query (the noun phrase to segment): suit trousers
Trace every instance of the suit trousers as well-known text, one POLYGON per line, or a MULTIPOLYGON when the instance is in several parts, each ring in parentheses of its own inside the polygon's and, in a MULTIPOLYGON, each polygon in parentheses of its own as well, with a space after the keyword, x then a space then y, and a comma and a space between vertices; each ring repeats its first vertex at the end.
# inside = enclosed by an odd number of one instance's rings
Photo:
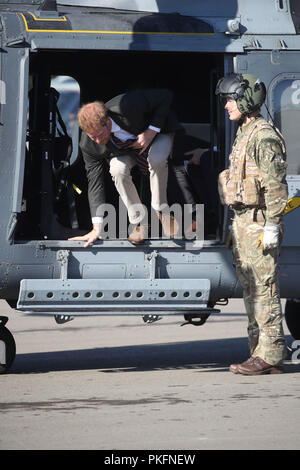
MULTIPOLYGON (((168 207, 167 198, 168 163, 167 161, 172 149, 174 133, 168 134, 158 134, 149 149, 148 155, 148 159, 151 196, 151 205, 155 211, 162 211, 168 207)), ((110 160, 110 173, 119 194, 128 212, 128 216, 130 223, 135 224, 140 223, 143 219, 144 212, 142 204, 135 185, 132 179, 131 173, 131 169, 136 165, 136 161, 134 157, 127 155, 114 157, 110 160)))

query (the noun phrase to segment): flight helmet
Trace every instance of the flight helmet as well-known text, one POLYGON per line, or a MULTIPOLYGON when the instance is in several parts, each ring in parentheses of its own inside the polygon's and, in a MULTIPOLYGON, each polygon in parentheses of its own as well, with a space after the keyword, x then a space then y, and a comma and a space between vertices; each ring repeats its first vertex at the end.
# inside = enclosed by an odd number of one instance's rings
POLYGON ((217 84, 215 93, 222 98, 232 98, 237 102, 237 106, 242 115, 248 115, 257 110, 260 109, 266 98, 266 88, 264 83, 260 81, 260 79, 250 74, 240 74, 232 73, 220 79, 217 84))

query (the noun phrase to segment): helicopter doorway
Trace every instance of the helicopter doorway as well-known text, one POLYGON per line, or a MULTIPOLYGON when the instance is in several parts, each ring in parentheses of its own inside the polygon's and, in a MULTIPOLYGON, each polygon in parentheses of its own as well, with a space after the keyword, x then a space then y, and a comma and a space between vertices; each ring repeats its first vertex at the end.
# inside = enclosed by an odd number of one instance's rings
MULTIPOLYGON (((157 52, 115 51, 68 51, 49 50, 33 52, 30 57, 30 77, 28 137, 23 187, 23 209, 20 215, 15 236, 15 241, 30 240, 65 240, 69 237, 86 232, 92 227, 88 201, 88 186, 84 164, 78 143, 80 132, 73 118, 73 147, 70 155, 66 158, 68 138, 62 139, 59 113, 66 122, 66 110, 71 102, 65 99, 68 91, 61 86, 62 77, 69 77, 77 87, 76 95, 81 104, 96 100, 108 101, 112 97, 130 90, 148 88, 168 88, 174 93, 173 106, 179 121, 185 129, 185 136, 196 142, 193 149, 189 143, 186 149, 175 139, 170 167, 168 187, 176 183, 176 166, 186 172, 187 178, 197 204, 205 204, 205 239, 217 240, 221 238, 223 211, 218 199, 216 186, 217 176, 224 166, 222 147, 224 139, 223 130, 223 117, 214 98, 215 83, 223 73, 223 54, 157 52), (59 161, 71 163, 61 178, 68 186, 61 186, 57 178, 57 165, 59 161), (196 148, 208 149, 200 164, 195 160, 190 161, 196 148), (45 155, 53 153, 52 162, 45 162, 45 155), (60 191, 58 203, 56 191, 60 191)), ((107 200, 118 210, 118 195, 107 168, 106 176, 107 200)), ((133 172, 133 179, 139 190, 147 192, 147 183, 142 183, 136 168, 133 172)), ((69 135, 68 122, 66 126, 69 135)))

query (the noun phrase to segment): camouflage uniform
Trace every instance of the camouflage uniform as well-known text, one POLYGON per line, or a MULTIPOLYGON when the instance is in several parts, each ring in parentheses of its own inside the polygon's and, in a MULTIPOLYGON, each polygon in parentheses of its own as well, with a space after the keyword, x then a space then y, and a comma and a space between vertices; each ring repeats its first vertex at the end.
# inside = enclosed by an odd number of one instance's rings
MULTIPOLYGON (((258 237, 263 231, 265 222, 281 226, 281 239, 283 230, 282 223, 282 217, 287 200, 286 168, 284 143, 281 137, 272 126, 264 121, 265 126, 257 131, 252 133, 246 147, 247 156, 253 158, 263 182, 263 200, 255 207, 251 207, 237 204, 232 206, 235 214, 232 230, 233 240, 233 259, 239 279, 243 288, 243 294, 248 320, 249 347, 252 356, 259 357, 269 364, 274 365, 280 364, 285 356, 285 342, 282 324, 282 315, 279 291, 278 276, 278 260, 280 247, 263 251, 257 244, 258 237)), ((248 124, 239 127, 233 149, 237 146, 250 125, 254 126, 258 119, 262 120, 262 116, 258 116, 248 124)))

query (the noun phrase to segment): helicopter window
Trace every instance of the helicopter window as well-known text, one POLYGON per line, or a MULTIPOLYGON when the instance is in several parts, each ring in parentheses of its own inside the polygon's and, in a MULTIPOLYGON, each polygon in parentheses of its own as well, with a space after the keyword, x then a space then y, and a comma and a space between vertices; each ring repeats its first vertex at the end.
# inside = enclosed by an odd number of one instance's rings
POLYGON ((59 75, 51 78, 51 87, 55 88, 59 93, 58 105, 61 115, 66 127, 68 135, 72 138, 73 144, 73 152, 71 156, 71 164, 76 159, 78 151, 78 135, 77 114, 80 103, 80 88, 78 82, 72 77, 65 75, 59 75))
POLYGON ((300 75, 298 78, 296 73, 289 77, 285 76, 278 79, 276 81, 272 88, 272 108, 275 124, 282 133, 285 139, 286 144, 288 168, 288 174, 300 174, 300 166, 299 155, 300 151, 299 132, 299 128, 298 124, 300 119, 300 75))

